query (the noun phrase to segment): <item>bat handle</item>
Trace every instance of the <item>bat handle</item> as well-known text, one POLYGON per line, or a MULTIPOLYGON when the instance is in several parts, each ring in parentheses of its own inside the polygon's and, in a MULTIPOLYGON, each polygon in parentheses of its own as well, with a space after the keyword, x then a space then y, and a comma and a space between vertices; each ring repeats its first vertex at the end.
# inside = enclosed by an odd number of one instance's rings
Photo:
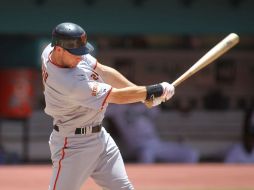
POLYGON ((177 84, 181 84, 176 81, 175 81, 171 84, 175 87, 179 85, 177 84))
POLYGON ((186 79, 185 74, 186 76, 186 73, 184 74, 177 79, 171 84, 175 87, 176 87, 180 84, 186 79))

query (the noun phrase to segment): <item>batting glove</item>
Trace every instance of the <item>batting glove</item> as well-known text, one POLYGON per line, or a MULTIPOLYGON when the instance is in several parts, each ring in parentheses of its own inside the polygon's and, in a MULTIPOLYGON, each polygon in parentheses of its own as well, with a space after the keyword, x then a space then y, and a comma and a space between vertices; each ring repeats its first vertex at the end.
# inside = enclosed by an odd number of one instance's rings
POLYGON ((154 100, 148 100, 150 101, 147 100, 143 102, 146 106, 146 107, 150 108, 160 105, 163 99, 161 97, 157 97, 157 98, 152 99, 154 100))
POLYGON ((171 84, 170 84, 167 82, 161 82, 163 83, 159 83, 162 85, 163 89, 163 93, 161 97, 163 102, 167 101, 168 100, 173 96, 175 91, 175 87, 171 84))
POLYGON ((154 107, 160 105, 162 101, 163 100, 159 97, 160 98, 154 98, 152 101, 152 107, 154 107))

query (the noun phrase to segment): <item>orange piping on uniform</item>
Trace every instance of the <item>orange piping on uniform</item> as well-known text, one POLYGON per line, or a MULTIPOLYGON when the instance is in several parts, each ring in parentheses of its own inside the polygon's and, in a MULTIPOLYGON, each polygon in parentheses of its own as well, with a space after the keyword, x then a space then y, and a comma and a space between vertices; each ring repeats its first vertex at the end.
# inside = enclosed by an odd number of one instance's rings
POLYGON ((65 153, 65 149, 67 146, 67 137, 65 137, 65 141, 64 146, 62 149, 62 156, 60 160, 59 161, 59 166, 57 174, 55 181, 53 190, 56 190, 56 185, 60 174, 62 163, 63 158, 64 160, 65 153))
POLYGON ((107 98, 108 98, 110 93, 111 93, 112 89, 112 86, 111 88, 108 92, 108 93, 105 98, 102 105, 101 110, 102 110, 106 102, 107 98))

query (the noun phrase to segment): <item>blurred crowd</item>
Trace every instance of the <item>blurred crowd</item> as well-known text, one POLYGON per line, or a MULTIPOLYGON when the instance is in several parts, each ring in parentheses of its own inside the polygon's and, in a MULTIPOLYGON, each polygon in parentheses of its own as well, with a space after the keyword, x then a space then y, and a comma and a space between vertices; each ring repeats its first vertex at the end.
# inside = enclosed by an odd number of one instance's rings
MULTIPOLYGON (((120 148, 124 158, 128 161, 142 163, 154 163, 158 162, 177 163, 196 163, 200 162, 200 156, 199 151, 187 144, 180 142, 162 140, 158 134, 157 131, 155 122, 161 112, 159 106, 150 110, 140 103, 141 104, 121 105, 110 105, 106 117, 106 125, 107 129, 115 139, 120 148)), ((222 162, 229 163, 254 163, 254 114, 253 109, 248 109, 245 114, 242 130, 242 137, 240 141, 232 145, 224 155, 222 162)))

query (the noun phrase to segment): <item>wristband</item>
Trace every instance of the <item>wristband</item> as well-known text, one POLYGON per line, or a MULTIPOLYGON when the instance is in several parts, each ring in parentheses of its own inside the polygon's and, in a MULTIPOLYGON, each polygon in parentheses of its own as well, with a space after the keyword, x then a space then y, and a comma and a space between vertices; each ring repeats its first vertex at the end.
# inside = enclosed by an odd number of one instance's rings
POLYGON ((147 93, 146 98, 146 100, 152 100, 157 97, 160 97, 163 93, 164 89, 163 91, 163 88, 161 84, 154 84, 156 85, 152 85, 146 86, 147 93))

